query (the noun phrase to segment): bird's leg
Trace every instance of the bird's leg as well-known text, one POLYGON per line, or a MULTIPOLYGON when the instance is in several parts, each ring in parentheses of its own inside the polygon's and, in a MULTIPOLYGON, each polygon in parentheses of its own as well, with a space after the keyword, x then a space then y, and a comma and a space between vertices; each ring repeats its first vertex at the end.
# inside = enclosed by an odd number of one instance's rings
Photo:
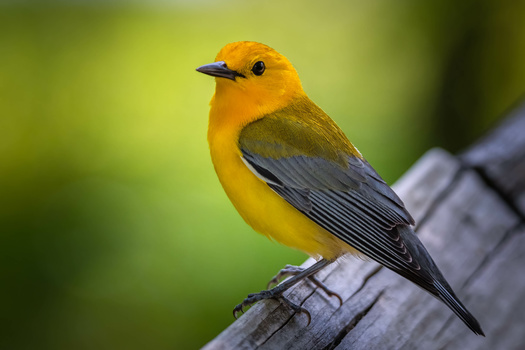
POLYGON ((288 289, 305 278, 308 278, 313 281, 316 285, 322 289, 329 295, 337 296, 341 303, 343 302, 340 296, 328 289, 323 283, 316 279, 313 275, 332 262, 331 260, 322 259, 306 269, 300 267, 288 265, 276 276, 270 281, 269 286, 278 282, 279 279, 286 276, 293 276, 293 277, 283 282, 272 289, 264 290, 258 293, 250 294, 248 296, 243 302, 235 307, 233 311, 234 317, 237 318, 237 313, 243 312, 243 308, 264 299, 271 299, 271 298, 279 300, 292 308, 295 312, 307 314, 309 325, 311 318, 310 313, 304 308, 295 304, 283 297, 283 293, 288 289))
POLYGON ((267 285, 267 289, 271 289, 274 286, 278 285, 280 280, 285 278, 287 277, 294 276, 301 272, 305 270, 305 268, 299 266, 291 265, 286 265, 284 268, 279 271, 279 273, 270 280, 267 285))
MULTIPOLYGON (((278 274, 271 279, 266 287, 269 289, 273 286, 278 284, 281 279, 291 276, 294 276, 301 272, 305 270, 305 268, 298 266, 291 265, 287 265, 282 269, 280 270, 278 274)), ((327 287, 324 283, 319 280, 312 274, 307 278, 314 283, 318 287, 324 291, 328 296, 338 298, 341 307, 343 303, 342 299, 339 294, 333 291, 327 287)))

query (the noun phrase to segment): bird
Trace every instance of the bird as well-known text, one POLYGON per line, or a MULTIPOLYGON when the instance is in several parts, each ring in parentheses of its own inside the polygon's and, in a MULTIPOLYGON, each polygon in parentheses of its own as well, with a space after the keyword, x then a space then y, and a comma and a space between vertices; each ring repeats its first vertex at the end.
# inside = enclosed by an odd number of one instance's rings
POLYGON ((311 318, 307 310, 283 297, 283 292, 305 278, 309 279, 331 296, 340 297, 315 278, 315 273, 344 255, 364 255, 409 280, 446 304, 475 334, 485 336, 480 324, 457 297, 414 231, 415 222, 402 201, 367 161, 332 119, 306 95, 303 89, 298 73, 287 58, 265 44, 251 41, 240 41, 225 45, 218 53, 214 62, 200 66, 195 70, 215 78, 215 92, 211 99, 207 135, 212 162, 220 182, 230 200, 243 219, 256 231, 280 243, 304 252, 318 261, 308 268, 288 266, 270 281, 267 290, 251 294, 233 309, 234 317, 248 306, 265 299, 278 299, 297 312, 307 314, 309 325, 311 318), (290 277, 279 284, 282 277, 290 277))

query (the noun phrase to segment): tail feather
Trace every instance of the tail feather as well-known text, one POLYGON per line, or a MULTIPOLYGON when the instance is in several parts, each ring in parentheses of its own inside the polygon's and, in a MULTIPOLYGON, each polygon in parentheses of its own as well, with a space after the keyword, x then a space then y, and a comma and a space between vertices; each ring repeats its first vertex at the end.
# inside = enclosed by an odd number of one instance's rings
POLYGON ((485 336, 478 321, 476 319, 459 300, 433 260, 410 226, 398 226, 398 229, 408 249, 421 266, 421 270, 393 270, 395 271, 413 282, 446 304, 475 334, 485 336))
POLYGON ((439 294, 438 298, 442 301, 464 322, 475 334, 485 336, 485 335, 479 323, 476 319, 466 308, 459 300, 454 293, 448 284, 437 281, 436 280, 434 284, 439 294))

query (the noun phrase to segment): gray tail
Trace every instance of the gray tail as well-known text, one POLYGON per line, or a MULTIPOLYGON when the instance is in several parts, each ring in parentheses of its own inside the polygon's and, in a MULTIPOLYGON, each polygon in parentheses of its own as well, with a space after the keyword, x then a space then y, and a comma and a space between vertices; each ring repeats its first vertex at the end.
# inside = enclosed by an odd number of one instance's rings
POLYGON ((475 334, 485 336, 479 323, 476 319, 459 300, 445 279, 429 254, 410 226, 397 226, 400 233, 406 246, 420 266, 419 270, 408 269, 404 270, 394 270, 427 291, 447 305, 475 334))
POLYGON ((439 281, 435 281, 434 284, 438 292, 438 298, 446 304, 475 334, 485 336, 485 335, 479 323, 476 319, 466 308, 459 300, 454 293, 451 288, 446 281, 441 282, 439 281))

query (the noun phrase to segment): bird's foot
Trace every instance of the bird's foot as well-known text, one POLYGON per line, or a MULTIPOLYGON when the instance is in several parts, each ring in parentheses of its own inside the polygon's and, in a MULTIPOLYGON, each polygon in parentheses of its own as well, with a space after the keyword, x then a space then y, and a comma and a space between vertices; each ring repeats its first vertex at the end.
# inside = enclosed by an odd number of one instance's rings
POLYGON ((301 313, 306 315, 308 319, 308 326, 311 321, 311 316, 308 310, 303 307, 292 302, 286 298, 281 295, 285 290, 277 288, 268 290, 264 290, 258 293, 249 294, 247 298, 243 300, 243 302, 239 304, 234 308, 233 313, 234 317, 237 319, 238 313, 244 313, 244 307, 250 306, 254 304, 259 301, 266 299, 275 299, 279 301, 283 304, 288 306, 295 312, 301 314, 301 313))
POLYGON ((237 314, 240 313, 244 313, 244 308, 252 305, 261 300, 272 298, 274 298, 274 297, 270 292, 270 290, 265 290, 258 293, 253 293, 248 295, 243 301, 243 302, 235 306, 233 310, 233 315, 237 320, 237 314))
POLYGON ((292 302, 289 300, 281 296, 281 297, 277 299, 286 305, 287 305, 296 313, 300 314, 304 314, 306 315, 308 319, 307 326, 310 324, 311 320, 311 315, 309 311, 305 308, 292 302))
POLYGON ((309 278, 312 282, 322 289, 330 296, 336 296, 342 305, 342 300, 340 296, 326 287, 323 283, 312 276, 324 267, 331 263, 331 261, 326 259, 322 259, 306 269, 300 267, 288 265, 275 276, 269 283, 269 287, 278 283, 281 278, 291 276, 291 278, 284 281, 272 289, 264 290, 258 293, 250 294, 248 296, 243 302, 235 307, 233 311, 234 318, 237 318, 237 314, 244 312, 244 308, 264 299, 276 299, 288 306, 297 313, 303 313, 307 315, 308 319, 308 324, 310 324, 311 316, 308 310, 284 298, 283 293, 288 289, 305 278, 309 278))
MULTIPOLYGON (((282 269, 280 270, 278 274, 271 279, 268 283, 267 288, 269 289, 274 286, 278 284, 280 280, 287 277, 294 276, 304 271, 305 268, 298 266, 291 265, 287 265, 282 269)), ((318 287, 324 291, 329 297, 336 297, 339 301, 341 307, 343 303, 341 296, 337 293, 328 288, 324 283, 317 279, 314 275, 309 275, 311 276, 306 277, 311 281, 318 287)))
POLYGON ((294 276, 303 271, 305 269, 299 266, 290 265, 286 265, 283 269, 281 269, 277 275, 276 275, 268 282, 267 287, 269 289, 279 284, 280 280, 292 276, 294 276))
POLYGON ((312 276, 307 277, 319 288, 323 290, 329 297, 336 297, 339 301, 340 305, 338 306, 342 306, 343 302, 342 297, 337 293, 328 288, 323 282, 319 281, 316 277, 312 276))

